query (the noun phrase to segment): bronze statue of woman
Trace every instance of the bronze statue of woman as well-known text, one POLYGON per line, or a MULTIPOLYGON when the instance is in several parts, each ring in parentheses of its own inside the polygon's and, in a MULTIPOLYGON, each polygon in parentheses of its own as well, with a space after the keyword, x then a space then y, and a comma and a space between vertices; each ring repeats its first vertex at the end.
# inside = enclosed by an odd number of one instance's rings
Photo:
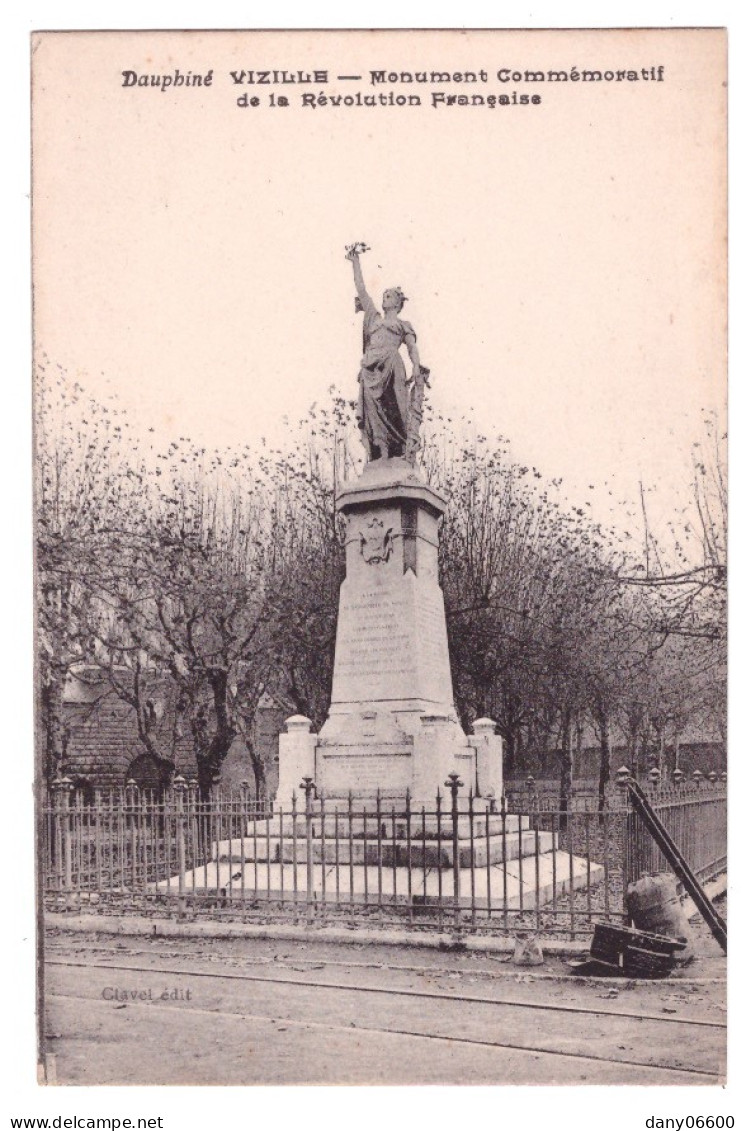
POLYGON ((402 456, 413 462, 419 443, 419 426, 422 416, 423 387, 429 372, 421 366, 414 330, 410 323, 399 317, 406 298, 399 287, 387 289, 383 295, 382 308, 384 313, 379 312, 365 287, 359 258, 362 251, 367 250, 364 244, 357 243, 347 247, 346 256, 352 264, 359 309, 364 312, 363 335, 363 354, 360 371, 356 415, 368 460, 387 459, 393 456, 402 456), (412 365, 412 375, 408 382, 399 349, 405 343, 412 365), (411 383, 411 392, 406 388, 411 383))

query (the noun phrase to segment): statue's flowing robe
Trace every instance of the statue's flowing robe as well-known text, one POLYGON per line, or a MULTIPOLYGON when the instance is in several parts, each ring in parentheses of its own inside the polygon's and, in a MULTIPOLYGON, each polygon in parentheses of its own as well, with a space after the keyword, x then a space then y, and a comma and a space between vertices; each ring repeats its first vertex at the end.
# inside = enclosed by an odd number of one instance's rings
POLYGON ((359 389, 356 413, 359 425, 365 434, 370 458, 378 458, 383 450, 387 450, 389 455, 403 455, 406 449, 408 405, 405 367, 399 352, 400 347, 406 340, 415 341, 416 335, 410 323, 398 318, 394 321, 386 322, 369 297, 364 303, 363 344, 364 351, 359 376, 359 389))

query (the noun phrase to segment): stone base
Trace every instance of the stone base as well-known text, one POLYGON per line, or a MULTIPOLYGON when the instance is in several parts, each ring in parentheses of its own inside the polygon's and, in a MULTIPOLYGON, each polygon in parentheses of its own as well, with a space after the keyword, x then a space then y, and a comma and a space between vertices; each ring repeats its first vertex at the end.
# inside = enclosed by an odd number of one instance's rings
MULTIPOLYGON (((562 852, 544 854, 529 861, 523 859, 460 871, 459 905, 462 909, 494 912, 504 909, 529 911, 547 904, 572 890, 583 890, 603 880, 604 866, 562 852)), ((313 902, 322 901, 331 909, 335 902, 345 905, 403 905, 411 902, 414 906, 448 915, 453 902, 453 871, 444 869, 439 874, 430 868, 379 868, 367 865, 329 866, 313 863, 311 867, 311 892, 313 902)), ((307 900, 308 866, 262 862, 228 863, 216 860, 185 875, 185 897, 213 894, 224 899, 228 907, 234 897, 238 905, 245 900, 268 901, 291 907, 295 904, 302 909, 307 900)), ((176 898, 177 886, 173 879, 155 884, 153 891, 176 898)))
POLYGON ((483 806, 487 798, 502 795, 502 742, 490 720, 477 720, 473 735, 465 735, 453 712, 428 713, 424 705, 399 711, 383 709, 377 704, 351 711, 331 713, 318 737, 311 732, 310 720, 296 715, 287 721, 288 733, 280 736, 279 786, 274 809, 291 812, 294 798, 297 811, 306 807, 300 784, 304 778, 312 779, 317 795, 322 793, 329 808, 346 806, 351 795, 357 806, 374 803, 379 796, 381 803, 402 813, 407 796, 412 810, 434 810, 437 794, 441 794, 444 814, 452 805, 446 779, 455 772, 460 780, 459 808, 466 809, 470 792, 483 806))
POLYGON ((433 806, 438 792, 445 795, 447 775, 455 772, 459 775, 465 792, 478 790, 475 752, 453 713, 430 713, 420 705, 416 710, 396 712, 371 708, 343 714, 331 714, 320 734, 316 752, 316 776, 327 799, 346 798, 351 791, 356 798, 373 799, 380 793, 381 797, 403 802, 408 791, 412 807, 433 806))
MULTIPOLYGON (((323 815, 318 802, 312 804, 310 815, 312 837, 325 839, 344 838, 376 838, 380 827, 380 837, 404 840, 407 836, 407 817, 402 807, 385 805, 354 806, 350 815, 348 802, 325 804, 323 815)), ((271 837, 292 837, 294 819, 297 837, 306 836, 306 814, 303 808, 298 807, 295 811, 276 811, 274 816, 248 822, 244 839, 259 839, 271 837)), ((411 840, 453 839, 453 825, 450 804, 443 807, 440 818, 432 811, 423 812, 412 808, 409 818, 409 836, 411 840)), ((503 820, 499 814, 491 814, 488 819, 482 807, 482 816, 475 812, 473 819, 473 837, 487 837, 489 819, 489 839, 496 839, 503 834, 503 820)), ((520 832, 527 836, 533 835, 530 831, 530 817, 526 815, 506 814, 504 820, 505 834, 520 832)), ((458 823, 458 839, 467 841, 472 837, 465 809, 459 809, 463 817, 458 823)), ((220 845, 241 844, 240 837, 232 840, 220 841, 220 845)))
MULTIPOLYGON (((456 849, 451 834, 445 831, 439 839, 436 832, 412 828, 408 839, 398 826, 382 820, 378 837, 374 826, 364 831, 342 827, 340 821, 326 818, 322 830, 317 821, 311 845, 312 861, 327 864, 364 864, 388 867, 416 867, 452 869, 456 850, 461 868, 481 868, 490 864, 549 852, 557 846, 557 835, 550 832, 535 832, 519 827, 498 835, 468 837, 463 835, 456 838, 456 849)), ((309 856, 304 821, 297 823, 295 839, 291 825, 283 829, 283 835, 270 833, 262 826, 248 830, 245 839, 222 842, 216 846, 215 858, 228 863, 251 861, 278 863, 306 863, 309 856)), ((514 818, 512 822, 522 824, 524 819, 514 818)))

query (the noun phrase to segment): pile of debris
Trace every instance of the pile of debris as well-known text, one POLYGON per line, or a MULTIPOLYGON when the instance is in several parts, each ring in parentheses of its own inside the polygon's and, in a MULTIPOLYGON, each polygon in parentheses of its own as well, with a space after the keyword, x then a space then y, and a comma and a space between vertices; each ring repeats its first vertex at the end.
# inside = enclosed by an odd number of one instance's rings
POLYGON ((599 976, 621 975, 633 978, 659 978, 669 976, 677 962, 686 962, 692 959, 691 940, 688 922, 684 914, 677 888, 676 876, 669 872, 643 876, 627 888, 627 904, 633 927, 602 923, 596 925, 588 959, 570 964, 575 973, 599 976))
POLYGON ((574 973, 595 976, 623 976, 633 978, 660 978, 668 976, 673 970, 677 960, 684 960, 689 941, 626 927, 603 923, 596 925, 588 958, 571 962, 570 966, 574 973))

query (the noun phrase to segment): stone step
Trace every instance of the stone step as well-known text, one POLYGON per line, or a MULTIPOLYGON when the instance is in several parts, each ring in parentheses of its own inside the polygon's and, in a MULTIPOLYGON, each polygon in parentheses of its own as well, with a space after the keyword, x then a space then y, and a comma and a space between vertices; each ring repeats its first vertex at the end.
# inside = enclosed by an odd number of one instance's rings
MULTIPOLYGON (((446 914, 453 903, 453 871, 424 868, 368 868, 358 865, 342 868, 312 864, 310 892, 307 891, 307 867, 265 862, 227 863, 217 860, 186 874, 184 888, 185 899, 213 896, 231 904, 274 902, 302 908, 305 903, 380 905, 412 905, 414 909, 443 906, 446 914)), ((549 904, 571 890, 584 890, 603 880, 604 866, 563 851, 533 857, 530 866, 514 861, 460 871, 459 904, 462 908, 494 912, 503 908, 529 910, 549 904)), ((166 899, 178 897, 178 878, 153 884, 150 889, 166 899)))
MULTIPOLYGON (((406 817, 382 811, 380 818, 380 834, 383 839, 392 838, 406 843, 408 828, 410 840, 451 840, 453 836, 453 822, 451 815, 441 817, 440 822, 435 814, 427 813, 423 821, 422 815, 411 814, 408 823, 406 817)), ((335 841, 362 838, 376 841, 379 817, 375 809, 366 816, 328 813, 323 818, 318 814, 311 818, 311 834, 313 838, 335 841)), ((486 836, 489 830, 490 839, 502 837, 503 828, 506 834, 523 830, 530 831, 530 817, 526 815, 506 814, 504 820, 499 813, 472 817, 464 816, 456 822, 459 840, 486 836)), ((293 836, 293 818, 290 814, 247 822, 246 840, 283 836, 291 841, 293 836)), ((296 814, 295 831, 298 840, 306 838, 306 814, 296 814)))
MULTIPOLYGON (((372 839, 319 839, 311 840, 312 861, 323 864, 360 865, 391 867, 417 867, 449 869, 453 867, 454 853, 453 840, 446 838, 426 840, 372 839)), ((458 840, 458 857, 461 868, 481 867, 498 862, 550 852, 557 844, 557 834, 521 830, 503 835, 458 840)), ((224 841, 215 846, 213 858, 223 862, 268 861, 272 863, 305 864, 308 858, 308 843, 305 836, 279 838, 265 835, 240 840, 224 841)))
MULTIPOLYGON (((352 799, 352 806, 348 795, 341 796, 324 795, 323 802, 317 798, 311 800, 310 807, 313 816, 319 816, 323 808, 327 815, 333 815, 335 811, 341 815, 347 815, 351 809, 356 814, 366 812, 372 818, 379 810, 382 816, 390 818, 392 811, 403 817, 406 812, 407 804, 404 795, 393 792, 389 794, 382 792, 379 797, 374 793, 365 794, 358 791, 352 799)), ((500 799, 477 797, 469 798, 468 793, 462 792, 457 799, 457 807, 460 814, 468 814, 470 807, 475 815, 495 811, 499 813, 500 799)), ((409 809, 412 816, 422 816, 423 809, 427 815, 436 814, 437 806, 435 795, 424 804, 410 800, 409 809)), ((452 797, 445 790, 441 796, 440 811, 443 817, 450 816, 452 809, 452 797)), ((305 815, 305 796, 296 794, 296 811, 298 815, 305 815)))

